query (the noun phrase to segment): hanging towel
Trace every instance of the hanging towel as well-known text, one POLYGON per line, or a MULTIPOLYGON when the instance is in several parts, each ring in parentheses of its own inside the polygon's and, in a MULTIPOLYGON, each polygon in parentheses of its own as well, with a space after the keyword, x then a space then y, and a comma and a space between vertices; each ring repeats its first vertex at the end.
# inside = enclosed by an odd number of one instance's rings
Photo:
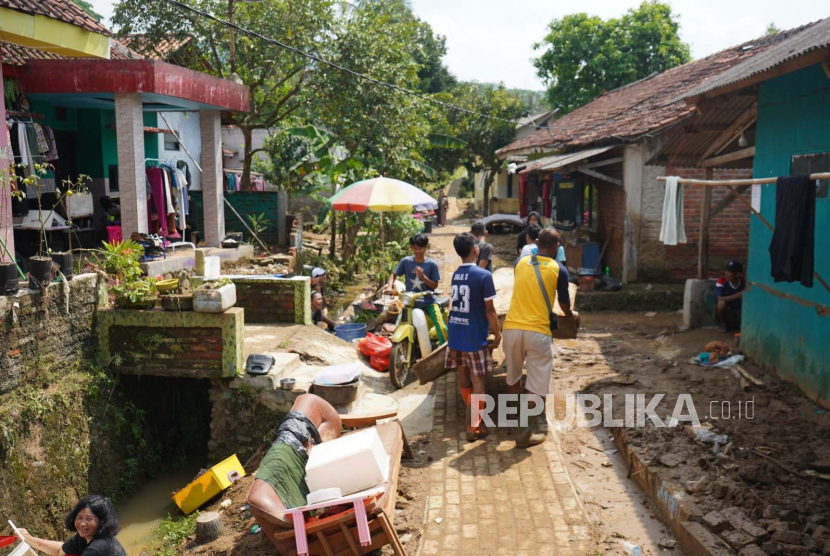
POLYGON ((687 241, 685 232, 683 208, 683 187, 679 182, 679 178, 675 176, 667 178, 666 183, 661 228, 659 240, 666 245, 676 245, 687 241))
POLYGON ((156 167, 151 167, 146 169, 147 178, 150 184, 152 193, 148 201, 148 214, 149 230, 154 233, 158 233, 167 234, 167 223, 166 219, 164 186, 163 169, 156 167))
POLYGON ((49 145, 45 134, 42 126, 38 123, 34 123, 33 128, 35 133, 35 137, 39 154, 46 154, 49 150, 49 145))
POLYGON ((806 287, 813 287, 814 260, 816 184, 806 175, 778 177, 776 188, 776 205, 775 228, 769 249, 771 266, 771 274, 775 282, 799 282, 806 287))
POLYGON ((49 146, 48 151, 45 156, 45 159, 50 162, 58 160, 59 156, 57 148, 53 129, 47 126, 43 126, 44 133, 46 134, 46 139, 49 146))
POLYGON ((162 169, 163 178, 164 182, 164 191, 166 203, 166 214, 175 214, 175 208, 173 204, 172 197, 170 179, 169 175, 167 170, 162 169))
POLYGON ((20 160, 19 163, 31 167, 31 162, 28 147, 28 141, 25 124, 18 123, 14 126, 16 127, 20 160))

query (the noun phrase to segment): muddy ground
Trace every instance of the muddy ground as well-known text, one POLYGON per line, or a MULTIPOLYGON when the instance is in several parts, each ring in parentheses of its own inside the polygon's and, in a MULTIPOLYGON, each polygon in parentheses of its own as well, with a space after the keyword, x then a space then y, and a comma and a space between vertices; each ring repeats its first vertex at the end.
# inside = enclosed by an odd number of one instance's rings
MULTIPOLYGON (((711 424, 716 435, 726 435, 726 444, 715 445, 690 438, 682 426, 664 429, 651 425, 624 431, 635 452, 661 477, 692 511, 692 516, 720 536, 716 547, 734 554, 743 549, 748 554, 830 554, 830 476, 820 477, 830 471, 830 417, 795 387, 749 361, 741 366, 764 386, 748 384, 725 369, 706 368, 688 363, 711 339, 734 343, 733 337, 708 329, 676 333, 682 321, 679 314, 659 314, 653 317, 632 313, 586 315, 584 331, 578 341, 560 342, 556 370, 560 393, 577 392, 612 395, 613 417, 624 418, 623 394, 645 394, 647 403, 656 394, 665 394, 655 413, 667 423, 680 393, 690 395, 701 424, 711 424)), ((562 433, 563 448, 570 458, 570 468, 588 506, 596 508, 596 516, 608 525, 607 547, 611 549, 621 537, 630 537, 646 548, 645 553, 672 553, 656 545, 672 546, 672 537, 664 527, 647 526, 655 514, 653 504, 626 478, 627 467, 612 443, 617 430, 606 428, 577 428, 562 433), (622 492, 614 485, 626 485, 622 492), (639 511, 631 504, 640 503, 639 511)))

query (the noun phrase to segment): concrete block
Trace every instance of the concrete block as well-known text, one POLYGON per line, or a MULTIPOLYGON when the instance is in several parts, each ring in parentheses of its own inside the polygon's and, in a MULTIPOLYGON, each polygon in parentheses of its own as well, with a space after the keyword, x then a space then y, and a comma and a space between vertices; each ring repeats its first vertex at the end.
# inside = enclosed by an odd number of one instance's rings
POLYGON ((685 329, 695 328, 699 328, 703 325, 706 315, 705 296, 710 287, 710 280, 698 279, 688 279, 685 285, 683 309, 683 325, 685 329))

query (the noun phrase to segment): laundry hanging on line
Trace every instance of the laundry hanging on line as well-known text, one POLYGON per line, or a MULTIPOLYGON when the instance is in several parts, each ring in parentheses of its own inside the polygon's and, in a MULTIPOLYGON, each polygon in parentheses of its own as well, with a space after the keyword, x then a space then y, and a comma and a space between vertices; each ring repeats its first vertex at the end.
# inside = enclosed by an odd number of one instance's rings
POLYGON ((771 274, 775 282, 799 282, 806 287, 813 287, 814 265, 816 186, 807 174, 797 176, 779 177, 776 183, 776 204, 775 227, 769 248, 771 269, 771 274))
POLYGON ((666 182, 660 234, 659 240, 666 245, 674 245, 687 242, 684 223, 683 202, 684 196, 683 189, 683 185, 679 183, 679 178, 675 176, 667 178, 666 182))

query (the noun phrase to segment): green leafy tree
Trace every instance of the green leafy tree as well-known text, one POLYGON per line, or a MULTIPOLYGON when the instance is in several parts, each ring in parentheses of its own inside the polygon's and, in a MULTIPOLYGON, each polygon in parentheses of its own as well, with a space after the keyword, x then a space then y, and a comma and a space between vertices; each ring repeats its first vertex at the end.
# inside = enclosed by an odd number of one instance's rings
MULTIPOLYGON (((426 144, 430 129, 428 116, 435 108, 411 96, 339 71, 332 71, 321 85, 324 100, 316 105, 314 113, 325 128, 331 132, 350 156, 365 160, 365 168, 401 179, 414 179, 424 177, 417 166, 422 160, 419 152, 426 144)), ((387 0, 383 1, 361 0, 345 13, 335 33, 335 61, 346 68, 407 89, 417 89, 421 83, 419 72, 422 67, 412 54, 423 27, 402 0, 387 0)))
POLYGON ((268 136, 264 142, 263 149, 264 157, 254 159, 254 169, 263 174, 267 182, 286 192, 290 201, 291 196, 302 193, 314 185, 313 178, 309 171, 309 165, 314 159, 314 147, 309 139, 290 133, 285 130, 281 130, 268 136))
MULTIPOLYGON (((298 114, 317 98, 321 83, 328 68, 273 44, 238 33, 234 33, 227 27, 188 11, 182 10, 162 1, 120 0, 116 6, 113 20, 121 35, 136 33, 146 34, 149 48, 164 39, 175 38, 180 39, 191 38, 189 45, 192 54, 186 58, 192 69, 208 72, 218 77, 237 80, 250 88, 250 113, 231 113, 229 122, 238 126, 245 137, 242 189, 250 188, 250 172, 255 152, 252 145, 253 129, 269 129, 298 114)), ((267 37, 278 39, 299 49, 326 58, 332 53, 335 23, 340 12, 340 3, 333 0, 182 0, 188 4, 222 19, 231 19, 241 27, 254 30, 267 37)))
POLYGON ((773 35, 778 33, 781 32, 781 29, 777 27, 777 26, 774 22, 770 22, 767 26, 765 33, 767 35, 773 35))
POLYGON ((641 3, 636 9, 631 9, 619 19, 606 20, 583 13, 572 14, 550 22, 547 36, 534 47, 543 53, 534 61, 538 74, 548 86, 548 99, 552 108, 559 108, 564 114, 589 102, 605 92, 690 61, 690 47, 680 40, 677 17, 668 4, 653 0, 641 3))
POLYGON ((80 7, 86 13, 92 17, 97 21, 100 22, 103 20, 103 16, 97 13, 94 9, 92 4, 84 0, 73 0, 74 3, 80 7))
POLYGON ((463 165, 470 175, 483 171, 487 172, 484 183, 485 203, 485 213, 489 212, 490 189, 495 177, 506 165, 506 161, 499 159, 495 151, 514 140, 516 132, 515 120, 528 114, 527 105, 514 93, 509 92, 503 85, 486 87, 482 87, 477 84, 464 83, 457 86, 441 99, 479 114, 485 114, 503 119, 497 120, 455 110, 448 110, 443 121, 436 123, 436 131, 441 131, 461 142, 452 149, 438 149, 434 147, 429 150, 428 161, 440 170, 451 171, 459 165, 463 165))

